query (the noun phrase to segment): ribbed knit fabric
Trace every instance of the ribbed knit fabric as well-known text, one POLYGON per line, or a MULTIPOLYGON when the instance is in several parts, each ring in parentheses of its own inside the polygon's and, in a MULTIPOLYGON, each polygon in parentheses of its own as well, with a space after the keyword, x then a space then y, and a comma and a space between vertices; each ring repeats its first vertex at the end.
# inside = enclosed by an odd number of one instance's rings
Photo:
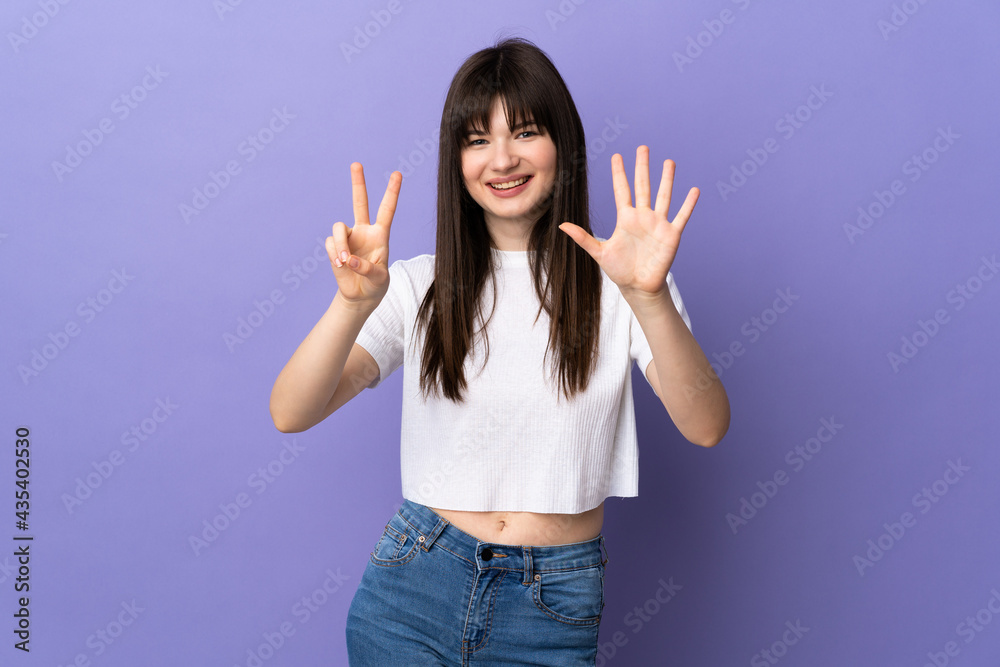
MULTIPOLYGON (((381 374, 368 386, 373 389, 399 367, 404 367, 401 430, 402 497, 435 508, 474 511, 521 511, 575 514, 594 508, 609 496, 631 497, 638 495, 638 451, 630 370, 634 359, 644 374, 652 356, 647 340, 618 287, 603 273, 599 361, 586 391, 567 401, 550 375, 549 359, 543 364, 550 320, 544 311, 533 323, 539 303, 531 281, 528 251, 492 250, 499 261, 497 276, 498 304, 488 325, 489 357, 484 367, 485 348, 480 337, 464 364, 468 387, 462 405, 433 395, 425 402, 418 387, 424 335, 413 339, 417 308, 434 278, 434 254, 392 262, 387 295, 365 323, 356 341, 376 359, 381 374)), ((671 274, 666 279, 673 302, 690 330, 690 321, 671 274)), ((494 298, 489 278, 484 289, 484 314, 489 315, 494 298)))

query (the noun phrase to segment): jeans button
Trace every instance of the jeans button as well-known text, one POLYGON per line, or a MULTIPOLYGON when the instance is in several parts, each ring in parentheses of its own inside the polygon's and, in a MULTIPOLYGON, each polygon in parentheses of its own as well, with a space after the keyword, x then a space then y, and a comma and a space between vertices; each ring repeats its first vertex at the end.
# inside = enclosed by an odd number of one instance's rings
POLYGON ((492 559, 493 553, 489 547, 487 547, 482 550, 481 555, 482 561, 488 561, 492 559))

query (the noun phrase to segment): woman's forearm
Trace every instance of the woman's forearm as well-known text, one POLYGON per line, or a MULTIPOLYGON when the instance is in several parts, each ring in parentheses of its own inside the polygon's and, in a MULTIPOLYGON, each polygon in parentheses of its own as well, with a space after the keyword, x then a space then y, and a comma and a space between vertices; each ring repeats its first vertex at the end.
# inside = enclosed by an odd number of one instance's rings
POLYGON ((624 295, 642 328, 651 349, 660 398, 679 431, 691 442, 704 446, 713 446, 722 438, 728 429, 730 417, 730 408, 727 395, 721 381, 713 381, 703 389, 692 391, 693 386, 702 387, 700 378, 715 376, 703 351, 677 311, 665 286, 661 293, 656 295, 624 295))
POLYGON ((352 348, 361 329, 375 307, 353 306, 341 298, 338 292, 325 313, 298 347, 277 378, 271 393, 270 410, 273 421, 278 429, 285 432, 304 431, 322 420, 326 408, 339 384, 352 348))

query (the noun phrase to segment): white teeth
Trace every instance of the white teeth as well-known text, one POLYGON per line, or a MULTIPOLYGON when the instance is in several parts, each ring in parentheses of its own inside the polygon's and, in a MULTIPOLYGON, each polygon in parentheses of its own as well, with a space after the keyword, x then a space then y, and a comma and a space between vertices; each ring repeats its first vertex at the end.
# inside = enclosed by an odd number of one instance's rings
POLYGON ((513 181, 507 183, 497 184, 490 184, 495 189, 504 190, 519 186, 528 180, 528 177, 523 177, 523 178, 513 181))

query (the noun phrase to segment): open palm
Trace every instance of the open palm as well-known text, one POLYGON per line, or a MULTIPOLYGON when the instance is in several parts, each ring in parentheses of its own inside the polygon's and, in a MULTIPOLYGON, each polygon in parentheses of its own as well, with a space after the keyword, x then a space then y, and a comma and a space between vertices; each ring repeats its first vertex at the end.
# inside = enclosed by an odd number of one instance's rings
POLYGON ((675 167, 673 160, 666 160, 655 204, 651 208, 649 170, 649 148, 641 145, 636 152, 635 185, 635 207, 632 206, 630 191, 622 156, 616 153, 612 158, 612 173, 617 215, 616 227, 610 238, 601 242, 574 223, 565 222, 559 226, 597 261, 600 267, 623 292, 642 292, 654 294, 665 288, 666 277, 677 253, 681 235, 700 194, 698 188, 692 188, 673 221, 668 219, 675 167))

